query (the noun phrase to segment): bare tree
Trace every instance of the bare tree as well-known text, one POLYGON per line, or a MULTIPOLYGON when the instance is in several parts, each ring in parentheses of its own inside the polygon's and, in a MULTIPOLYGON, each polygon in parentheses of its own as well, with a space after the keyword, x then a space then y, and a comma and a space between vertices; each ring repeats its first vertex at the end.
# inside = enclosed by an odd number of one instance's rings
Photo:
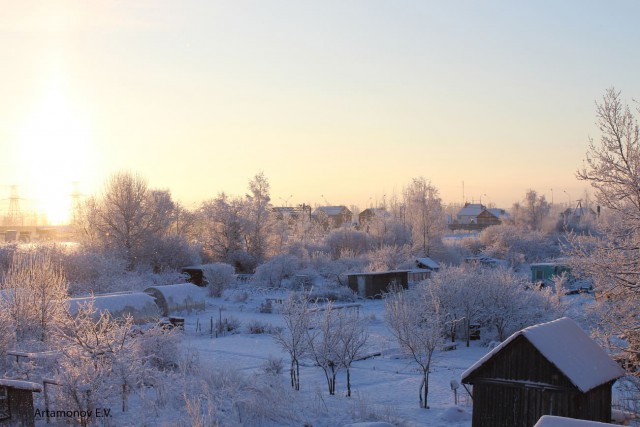
POLYGON ((270 206, 270 185, 264 173, 260 172, 253 177, 249 182, 249 189, 250 193, 245 196, 246 201, 245 204, 244 217, 245 221, 243 229, 247 252, 253 256, 258 263, 264 260, 269 251, 269 243, 268 239, 272 225, 270 206))
POLYGON ((342 367, 338 353, 340 345, 340 331, 332 301, 320 309, 316 307, 314 319, 314 327, 307 331, 307 338, 309 345, 309 353, 316 365, 323 369, 327 383, 328 389, 330 395, 335 395, 336 389, 336 377, 338 372, 342 367))
POLYGON ((338 340, 337 357, 340 363, 346 370, 347 396, 351 397, 351 366, 355 360, 362 356, 369 337, 368 329, 363 319, 360 318, 357 310, 349 309, 341 309, 336 311, 336 325, 338 336, 338 340))
POLYGON ((308 295, 292 293, 284 302, 280 311, 284 320, 285 328, 281 330, 277 330, 274 336, 276 341, 289 355, 291 360, 290 371, 291 386, 296 390, 300 390, 300 372, 299 365, 301 360, 307 355, 309 350, 308 333, 311 326, 312 314, 309 307, 309 300, 308 295))
POLYGON ((412 357, 421 369, 422 377, 419 394, 420 398, 420 407, 428 409, 427 399, 429 388, 429 372, 434 352, 443 341, 443 322, 440 304, 436 297, 427 286, 423 284, 414 291, 399 291, 390 295, 385 303, 385 315, 388 326, 403 350, 412 357))
POLYGON ((42 342, 47 342, 60 320, 63 312, 63 302, 67 295, 67 289, 68 285, 60 265, 54 263, 47 248, 38 248, 25 252, 15 252, 11 265, 0 283, 0 317, 13 326, 16 341, 21 342, 32 339, 42 342))
POLYGON ((242 219, 241 215, 242 207, 242 201, 230 197, 224 193, 220 193, 216 198, 203 203, 199 212, 200 220, 200 232, 198 238, 206 254, 212 259, 217 261, 231 263, 234 255, 243 249, 242 234, 242 219))

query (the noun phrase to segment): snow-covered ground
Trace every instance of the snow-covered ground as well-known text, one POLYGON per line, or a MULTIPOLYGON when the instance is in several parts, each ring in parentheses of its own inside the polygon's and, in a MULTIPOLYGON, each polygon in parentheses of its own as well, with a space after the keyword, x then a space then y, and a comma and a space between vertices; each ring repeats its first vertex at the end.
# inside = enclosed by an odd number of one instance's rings
MULTIPOLYGON (((455 406, 451 380, 459 383, 460 374, 489 350, 473 341, 470 349, 460 342, 455 350, 437 352, 431 369, 429 389, 429 409, 419 408, 419 389, 421 378, 418 367, 413 360, 402 354, 395 340, 384 323, 384 303, 379 300, 360 300, 360 315, 368 320, 370 337, 367 354, 380 354, 354 363, 351 370, 352 398, 346 397, 346 382, 344 370, 338 375, 336 396, 328 395, 324 372, 309 361, 301 367, 301 390, 297 393, 303 399, 331 409, 324 416, 309 414, 308 422, 314 426, 334 426, 354 422, 375 421, 365 419, 372 413, 385 414, 384 418, 393 419, 397 425, 416 426, 470 426, 471 401, 462 385, 457 389, 459 404, 455 406)), ((201 364, 213 370, 220 369, 237 370, 244 373, 262 373, 264 364, 271 358, 283 358, 285 368, 281 375, 284 382, 288 381, 289 358, 269 334, 249 334, 248 325, 257 320, 271 327, 283 326, 277 302, 273 304, 273 313, 260 313, 260 306, 268 299, 286 298, 286 292, 277 290, 270 291, 243 286, 226 292, 223 298, 208 298, 206 311, 185 314, 184 349, 198 353, 201 364), (217 337, 211 335, 211 324, 220 318, 240 320, 240 333, 217 337)))

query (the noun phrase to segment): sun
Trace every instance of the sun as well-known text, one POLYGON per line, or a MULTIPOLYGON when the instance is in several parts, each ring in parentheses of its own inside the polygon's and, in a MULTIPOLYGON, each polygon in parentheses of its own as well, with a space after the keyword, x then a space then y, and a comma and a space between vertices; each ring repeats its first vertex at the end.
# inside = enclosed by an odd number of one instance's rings
POLYGON ((86 119, 75 108, 61 85, 53 85, 45 93, 32 112, 25 120, 19 133, 21 182, 26 184, 27 190, 37 213, 45 216, 47 224, 67 224, 71 218, 73 183, 82 182, 86 177, 88 158, 90 154, 90 134, 86 119))

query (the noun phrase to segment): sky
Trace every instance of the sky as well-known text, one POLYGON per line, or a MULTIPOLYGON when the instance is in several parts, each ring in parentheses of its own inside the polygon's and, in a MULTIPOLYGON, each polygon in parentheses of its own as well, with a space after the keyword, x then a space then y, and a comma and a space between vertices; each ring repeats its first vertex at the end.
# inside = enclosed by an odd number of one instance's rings
POLYGON ((639 67, 640 3, 633 1, 310 1, 82 0, 16 1, 0 0, 0 145, 0 210, 6 209, 13 185, 23 205, 45 210, 52 222, 64 220, 73 194, 98 195, 110 174, 132 170, 148 180, 150 187, 168 189, 185 207, 192 208, 222 192, 242 196, 253 176, 262 171, 271 183, 272 202, 277 205, 318 204, 374 206, 399 194, 412 178, 424 177, 438 188, 444 203, 480 202, 508 208, 531 188, 556 203, 575 203, 589 186, 574 179, 591 139, 600 137, 595 122, 595 102, 613 85, 630 104, 640 95, 639 67))

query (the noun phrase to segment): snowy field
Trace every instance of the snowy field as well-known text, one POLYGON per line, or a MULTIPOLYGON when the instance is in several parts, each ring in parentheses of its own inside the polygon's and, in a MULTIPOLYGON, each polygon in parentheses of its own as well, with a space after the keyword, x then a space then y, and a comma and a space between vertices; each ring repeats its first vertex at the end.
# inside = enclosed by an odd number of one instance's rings
MULTIPOLYGON (((347 399, 345 371, 339 373, 336 396, 329 396, 323 371, 309 362, 301 367, 301 389, 299 393, 308 401, 317 400, 319 405, 325 405, 331 408, 332 417, 325 419, 309 419, 312 426, 333 426, 352 421, 350 417, 360 403, 372 406, 371 410, 388 414, 406 426, 470 426, 471 403, 464 388, 459 387, 459 406, 454 405, 454 395, 450 385, 451 380, 459 382, 460 374, 489 350, 474 343, 469 349, 461 342, 455 350, 437 352, 431 369, 428 410, 419 408, 420 371, 414 361, 403 355, 384 322, 384 305, 382 300, 359 300, 361 316, 368 320, 370 337, 367 354, 381 354, 356 363, 352 366, 352 397, 347 399)), ((288 381, 288 357, 269 334, 247 334, 247 324, 256 320, 275 327, 283 327, 282 318, 278 313, 278 303, 273 303, 273 313, 260 313, 260 306, 268 298, 285 298, 285 293, 259 291, 249 293, 246 288, 227 292, 224 298, 210 299, 206 311, 185 316, 184 346, 198 352, 202 363, 216 370, 222 366, 247 372, 260 373, 269 358, 282 358, 286 364, 281 379, 288 381), (210 332, 211 317, 215 321, 221 315, 223 319, 233 317, 241 322, 241 333, 212 339, 210 332), (237 301, 245 291, 251 296, 244 302, 237 301), (199 322, 202 330, 195 332, 199 322)))
MULTIPOLYGON (((238 372, 250 378, 264 377, 264 366, 269 359, 281 358, 285 366, 278 378, 301 411, 290 425, 339 426, 355 422, 389 421, 398 426, 471 426, 471 401, 462 385, 458 390, 459 405, 455 406, 451 380, 460 381, 460 374, 489 350, 475 341, 468 349, 461 341, 455 350, 437 351, 431 369, 428 400, 430 409, 420 409, 419 404, 419 389, 421 378, 418 367, 413 360, 402 354, 396 342, 384 322, 384 303, 380 300, 358 300, 360 315, 368 320, 370 336, 366 355, 377 355, 354 363, 351 370, 352 396, 346 398, 346 382, 344 369, 338 374, 336 395, 330 397, 322 369, 305 360, 301 368, 301 391, 295 392, 289 386, 289 357, 278 345, 270 334, 250 334, 247 326, 258 321, 270 328, 283 327, 282 317, 278 312, 279 302, 273 303, 273 313, 260 313, 260 306, 268 299, 286 299, 287 291, 267 290, 246 285, 227 290, 222 298, 207 298, 206 310, 192 313, 180 313, 186 319, 182 340, 183 350, 197 356, 202 366, 214 372, 238 372), (240 333, 216 337, 211 335, 211 323, 221 318, 238 320, 240 324, 240 333)), ((160 415, 161 421, 146 420, 149 425, 171 423, 170 415, 160 415)), ((118 416, 120 424, 139 425, 140 421, 118 416)))

